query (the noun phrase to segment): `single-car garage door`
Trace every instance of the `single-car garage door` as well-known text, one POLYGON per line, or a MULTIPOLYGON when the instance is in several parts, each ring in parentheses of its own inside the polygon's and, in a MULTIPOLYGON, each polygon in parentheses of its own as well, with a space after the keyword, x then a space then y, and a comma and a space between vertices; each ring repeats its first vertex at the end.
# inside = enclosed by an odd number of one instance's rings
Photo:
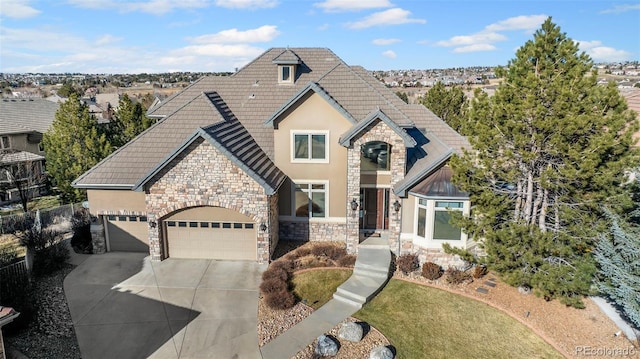
POLYGON ((110 215, 106 217, 106 230, 108 238, 110 251, 122 251, 145 252, 149 252, 148 239, 149 234, 148 229, 147 220, 145 216, 134 216, 110 215))
POLYGON ((199 207, 187 210, 171 216, 164 220, 165 231, 168 244, 168 256, 174 258, 198 258, 232 260, 248 260, 255 261, 257 257, 257 229, 255 223, 242 214, 227 209, 216 207, 199 207))

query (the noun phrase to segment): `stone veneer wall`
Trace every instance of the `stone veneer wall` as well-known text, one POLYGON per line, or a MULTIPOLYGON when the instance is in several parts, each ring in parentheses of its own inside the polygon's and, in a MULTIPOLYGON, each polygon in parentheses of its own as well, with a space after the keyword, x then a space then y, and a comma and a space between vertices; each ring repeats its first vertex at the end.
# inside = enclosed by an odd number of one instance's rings
POLYGON ((441 249, 428 248, 424 248, 417 246, 413 246, 413 248, 409 251, 418 255, 421 265, 427 262, 433 262, 440 265, 444 270, 450 267, 454 267, 458 269, 466 269, 467 262, 463 260, 460 256, 446 253, 441 249))
POLYGON ((258 262, 267 263, 272 251, 271 244, 277 243, 277 212, 277 195, 267 196, 263 187, 209 143, 201 139, 196 140, 145 185, 146 197, 146 205, 148 220, 157 222, 157 226, 149 229, 149 246, 152 260, 164 259, 165 238, 161 234, 162 220, 174 211, 197 206, 211 206, 227 208, 243 214, 253 219, 259 228, 263 222, 268 228, 265 232, 258 230, 257 246, 258 262))
MULTIPOLYGON (((360 135, 355 138, 348 149, 348 176, 347 197, 348 195, 347 211, 348 215, 347 220, 347 250, 351 253, 357 252, 357 246, 359 242, 359 218, 357 214, 354 214, 350 207, 350 202, 354 197, 360 204, 360 178, 361 176, 360 165, 361 156, 360 151, 361 145, 373 141, 383 141, 391 145, 390 163, 391 181, 391 187, 404 178, 406 163, 406 150, 403 139, 393 130, 382 121, 378 119, 362 130, 360 135)), ((401 201, 400 197, 397 196, 390 190, 389 206, 392 207, 388 209, 389 217, 389 244, 392 251, 398 247, 398 241, 401 229, 401 218, 393 209, 393 204, 396 200, 401 201)))
POLYGON ((279 234, 281 239, 296 241, 336 241, 343 242, 347 236, 346 227, 344 223, 331 223, 319 222, 297 221, 280 221, 280 230, 279 234))

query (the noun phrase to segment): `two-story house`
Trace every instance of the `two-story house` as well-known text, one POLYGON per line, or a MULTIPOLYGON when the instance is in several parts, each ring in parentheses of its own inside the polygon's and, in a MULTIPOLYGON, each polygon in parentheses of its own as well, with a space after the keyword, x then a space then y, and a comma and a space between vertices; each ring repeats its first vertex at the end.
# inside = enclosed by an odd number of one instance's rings
POLYGON ((455 247, 470 248, 473 244, 462 231, 449 223, 450 211, 470 212, 469 196, 452 186, 448 158, 468 146, 468 142, 424 106, 406 104, 362 67, 348 65, 327 48, 272 48, 231 76, 202 78, 184 90, 152 107, 147 115, 159 119, 156 124, 78 178, 73 185, 87 190, 91 212, 102 220, 106 250, 147 250, 155 261, 170 257, 231 259, 268 262, 279 239, 321 241, 326 240, 343 241, 352 253, 363 238, 372 235, 386 237, 395 253, 418 252, 423 260, 445 261, 452 258, 442 254, 442 243, 449 243, 455 247))
MULTIPOLYGON (((54 120, 59 104, 43 99, 0 99, 0 202, 12 202, 20 200, 17 190, 10 182, 9 177, 19 175, 36 176, 40 177, 44 169, 45 152, 41 144, 43 134, 48 130, 54 120)), ((32 181, 32 195, 37 195, 43 185, 42 181, 32 181)))

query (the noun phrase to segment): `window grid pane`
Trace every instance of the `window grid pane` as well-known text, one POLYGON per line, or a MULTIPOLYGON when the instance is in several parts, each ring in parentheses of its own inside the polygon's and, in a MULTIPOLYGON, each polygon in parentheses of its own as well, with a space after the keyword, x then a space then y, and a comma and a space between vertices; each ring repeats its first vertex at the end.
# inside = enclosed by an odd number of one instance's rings
POLYGON ((435 211, 434 218, 434 232, 433 239, 440 240, 461 240, 461 229, 449 223, 451 216, 450 212, 442 211, 435 211))
POLYGON ((325 217, 325 193, 323 192, 312 192, 312 217, 325 217))
POLYGON ((418 208, 417 232, 417 235, 424 238, 425 237, 426 219, 426 209, 424 208, 418 208))
POLYGON ((312 146, 312 159, 324 159, 326 158, 325 153, 325 135, 323 134, 319 134, 315 135, 315 134, 311 136, 312 138, 311 144, 312 146))
POLYGON ((294 158, 299 159, 309 159, 309 139, 307 135, 298 135, 297 133, 294 137, 294 142, 295 149, 294 158))

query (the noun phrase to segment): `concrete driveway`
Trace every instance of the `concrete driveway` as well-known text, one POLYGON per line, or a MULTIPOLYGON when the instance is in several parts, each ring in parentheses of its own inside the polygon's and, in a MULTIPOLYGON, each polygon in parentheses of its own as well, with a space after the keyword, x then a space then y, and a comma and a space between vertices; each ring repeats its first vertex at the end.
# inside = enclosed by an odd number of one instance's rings
POLYGON ((106 358, 262 358, 258 347, 257 322, 258 287, 261 273, 266 267, 257 263, 233 261, 170 259, 160 262, 151 262, 145 253, 112 252, 107 254, 89 256, 66 277, 64 288, 83 359, 106 358))

